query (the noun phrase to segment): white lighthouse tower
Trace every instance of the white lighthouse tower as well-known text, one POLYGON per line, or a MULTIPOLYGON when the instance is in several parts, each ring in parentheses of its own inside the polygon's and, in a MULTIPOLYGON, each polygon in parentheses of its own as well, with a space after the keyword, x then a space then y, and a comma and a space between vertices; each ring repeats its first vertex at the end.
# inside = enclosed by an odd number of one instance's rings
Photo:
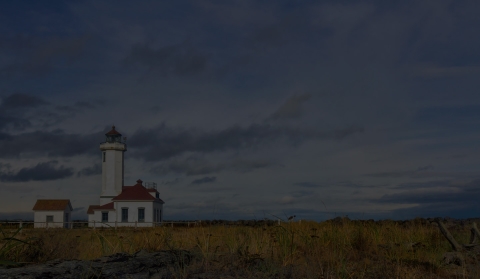
POLYGON ((102 152, 102 190, 100 198, 100 205, 104 205, 111 202, 113 198, 121 193, 124 182, 124 153, 127 149, 126 144, 122 140, 122 135, 115 130, 115 126, 113 126, 111 131, 105 134, 106 136, 106 141, 100 144, 100 149, 102 152))

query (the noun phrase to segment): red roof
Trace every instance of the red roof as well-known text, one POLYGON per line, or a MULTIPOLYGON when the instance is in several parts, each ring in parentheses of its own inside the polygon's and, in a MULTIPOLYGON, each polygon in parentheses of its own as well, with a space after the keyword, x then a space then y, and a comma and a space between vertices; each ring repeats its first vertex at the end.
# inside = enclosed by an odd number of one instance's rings
POLYGON ((97 205, 93 205, 89 206, 88 211, 87 209, 87 214, 93 214, 95 210, 114 210, 114 203, 112 202, 106 204, 101 206, 97 205))
MULTIPOLYGON (((157 189, 153 188, 147 188, 145 189, 149 192, 158 192, 157 189)), ((131 187, 134 187, 132 186, 122 186, 122 191, 124 191, 131 187)))
POLYGON ((111 130, 107 133, 104 135, 121 135, 120 133, 115 130, 115 126, 112 126, 112 130, 111 130))
POLYGON ((32 210, 36 210, 55 211, 61 211, 65 210, 69 205, 71 211, 72 210, 73 210, 69 199, 60 199, 56 200, 52 199, 38 199, 32 210))
POLYGON ((133 186, 131 186, 123 187, 122 192, 121 194, 120 194, 111 200, 114 201, 118 201, 125 200, 132 201, 130 200, 141 201, 152 201, 156 199, 156 198, 151 195, 148 191, 142 184, 143 180, 137 180, 137 184, 133 186))

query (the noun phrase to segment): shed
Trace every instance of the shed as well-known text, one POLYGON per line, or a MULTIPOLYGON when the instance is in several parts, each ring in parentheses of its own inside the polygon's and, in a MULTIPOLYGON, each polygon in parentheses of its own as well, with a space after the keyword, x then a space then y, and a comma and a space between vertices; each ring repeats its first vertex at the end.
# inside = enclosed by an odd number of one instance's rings
POLYGON ((71 213, 73 209, 69 199, 38 199, 33 208, 34 214, 34 228, 72 228, 71 217, 71 213))

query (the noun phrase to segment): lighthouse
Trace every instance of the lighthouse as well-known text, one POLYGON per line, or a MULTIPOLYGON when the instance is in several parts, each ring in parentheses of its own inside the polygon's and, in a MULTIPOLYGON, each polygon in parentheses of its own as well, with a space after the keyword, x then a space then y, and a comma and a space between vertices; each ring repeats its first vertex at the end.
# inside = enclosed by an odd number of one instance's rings
POLYGON ((119 132, 115 130, 115 126, 112 126, 112 130, 106 133, 106 141, 100 144, 100 149, 102 152, 102 191, 100 197, 100 205, 104 205, 111 202, 113 198, 122 193, 122 188, 124 185, 124 153, 127 149, 126 143, 122 141, 122 136, 119 132))

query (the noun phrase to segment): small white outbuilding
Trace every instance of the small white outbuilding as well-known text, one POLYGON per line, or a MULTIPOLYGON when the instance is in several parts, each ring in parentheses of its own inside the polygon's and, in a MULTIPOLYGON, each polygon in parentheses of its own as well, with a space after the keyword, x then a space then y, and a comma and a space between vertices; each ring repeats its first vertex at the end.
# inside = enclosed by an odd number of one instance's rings
POLYGON ((71 228, 72 225, 71 220, 71 213, 73 209, 69 199, 39 199, 36 203, 33 208, 34 214, 34 228, 71 228))

